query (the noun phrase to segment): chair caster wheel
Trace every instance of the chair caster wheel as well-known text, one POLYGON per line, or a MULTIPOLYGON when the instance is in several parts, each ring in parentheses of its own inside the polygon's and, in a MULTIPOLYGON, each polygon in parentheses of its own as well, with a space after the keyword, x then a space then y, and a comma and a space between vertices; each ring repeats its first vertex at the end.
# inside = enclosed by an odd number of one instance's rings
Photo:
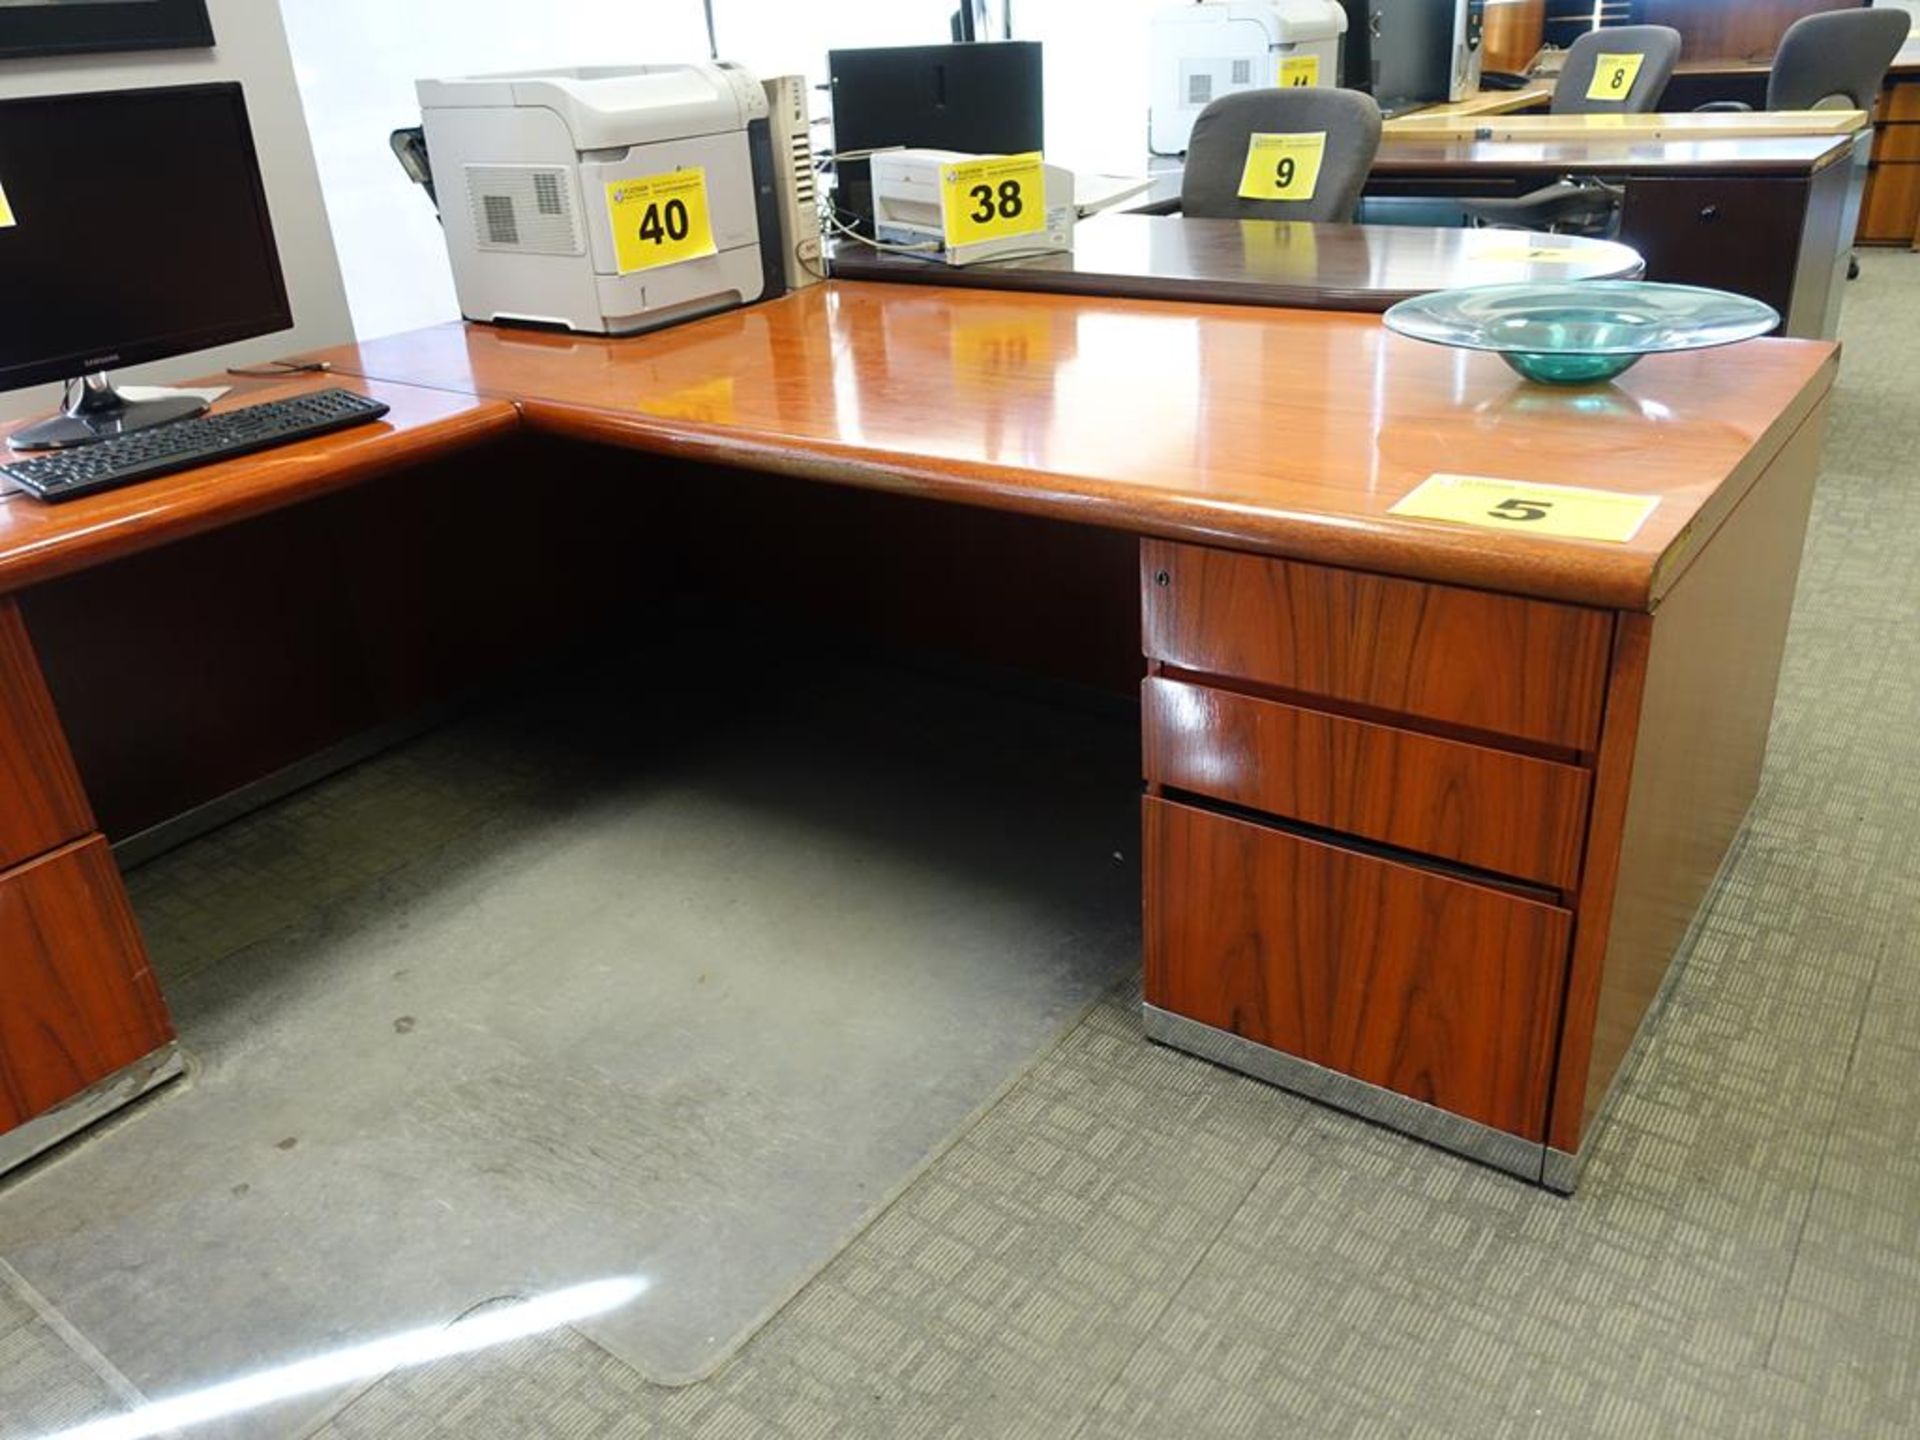
POLYGON ((1859 261, 1857 257, 1850 257, 1848 267, 1848 280, 1857 280, 1861 273, 1861 269, 1859 261))

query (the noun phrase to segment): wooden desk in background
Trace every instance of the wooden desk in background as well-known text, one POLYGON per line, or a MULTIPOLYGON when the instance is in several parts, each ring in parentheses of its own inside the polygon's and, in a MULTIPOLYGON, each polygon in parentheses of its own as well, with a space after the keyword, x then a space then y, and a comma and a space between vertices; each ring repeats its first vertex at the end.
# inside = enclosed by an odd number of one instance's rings
POLYGON ((1522 195, 1569 175, 1603 179, 1626 189, 1618 240, 1643 256, 1651 280, 1712 286, 1751 295, 1775 307, 1784 317, 1783 334, 1806 338, 1831 338, 1836 333, 1849 252, 1861 195, 1854 155, 1865 137, 1844 134, 1740 139, 1644 140, 1623 136, 1548 141, 1390 138, 1383 143, 1366 187, 1369 199, 1505 198, 1522 195))
POLYGON ((1424 112, 1389 123, 1387 132, 1395 142, 1420 139, 1543 142, 1627 137, 1637 141, 1724 139, 1743 139, 1780 136, 1847 136, 1867 128, 1869 116, 1857 110, 1806 111, 1609 114, 1458 116, 1424 112))
POLYGON ((1500 116, 1542 107, 1551 102, 1553 90, 1552 81, 1539 81, 1515 90, 1482 90, 1462 101, 1438 103, 1384 121, 1384 131, 1389 135, 1414 120, 1453 119, 1500 116))
POLYGON ((1507 231, 1293 223, 1119 214, 1096 217, 1076 227, 1073 253, 1035 256, 955 268, 842 240, 834 250, 830 268, 841 278, 968 287, 1379 312, 1411 296, 1470 285, 1636 277, 1643 267, 1639 256, 1625 246, 1599 241, 1507 231))
POLYGON ((1523 384, 1496 359, 1397 339, 1372 316, 835 282, 768 304, 622 342, 451 325, 331 352, 337 376, 395 406, 386 423, 55 507, 0 496, 1 804, 0 943, 0 1157, 11 1163, 96 1114, 172 1041, 106 841, 236 787, 471 680, 513 632, 547 642, 622 590, 656 616, 679 585, 743 588, 789 610, 816 597, 935 646, 954 634, 1079 675, 1092 655, 1144 654, 1146 970, 1148 1034, 1373 1116, 1533 1181, 1569 1190, 1600 1108, 1757 786, 1836 357, 1833 346, 1784 340, 1647 360, 1615 384, 1562 393, 1523 384), (1569 541, 1394 517, 1392 504, 1436 470, 1590 485, 1654 495, 1660 504, 1627 544, 1569 541))

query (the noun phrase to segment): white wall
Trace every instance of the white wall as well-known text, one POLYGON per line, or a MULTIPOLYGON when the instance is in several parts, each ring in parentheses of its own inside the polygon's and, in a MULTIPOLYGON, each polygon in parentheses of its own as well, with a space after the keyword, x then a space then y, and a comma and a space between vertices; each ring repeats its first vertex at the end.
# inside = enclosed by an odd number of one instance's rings
MULTIPOLYGON (((178 380, 305 349, 341 343, 351 338, 346 299, 279 13, 268 0, 210 0, 209 11, 217 41, 216 49, 80 56, 0 61, 0 97, 235 80, 243 83, 296 325, 291 331, 116 373, 117 379, 178 380)), ((0 419, 43 413, 58 405, 58 386, 0 394, 0 419)), ((119 163, 138 164, 137 137, 131 136, 119 163)))

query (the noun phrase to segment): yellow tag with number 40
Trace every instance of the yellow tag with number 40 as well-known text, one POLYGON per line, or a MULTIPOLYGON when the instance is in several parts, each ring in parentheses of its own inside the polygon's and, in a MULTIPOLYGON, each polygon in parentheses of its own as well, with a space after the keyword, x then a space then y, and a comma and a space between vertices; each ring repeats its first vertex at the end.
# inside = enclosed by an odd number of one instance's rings
POLYGON ((1388 510, 1392 514, 1530 534, 1619 543, 1631 541, 1660 503, 1660 497, 1576 487, 1456 474, 1433 474, 1388 510))
POLYGON ((988 240, 1035 233, 1047 228, 1044 164, 1040 154, 1035 152, 1011 156, 987 156, 944 165, 941 172, 941 195, 945 244, 951 248, 988 240))
POLYGON ((704 169, 693 167, 664 174, 613 181, 606 185, 607 203, 615 244, 617 271, 622 275, 717 254, 713 236, 704 169))
POLYGON ((1283 88, 1303 88, 1316 86, 1319 82, 1320 62, 1316 54, 1282 57, 1279 70, 1279 86, 1283 88))
POLYGON ((1253 134, 1250 139, 1246 163, 1238 193, 1242 199, 1302 202, 1313 200, 1328 138, 1326 132, 1290 134, 1253 134))
POLYGON ((1588 101, 1626 101, 1630 96, 1645 59, 1644 53, 1610 54, 1603 53, 1598 56, 1594 76, 1586 95, 1588 101))

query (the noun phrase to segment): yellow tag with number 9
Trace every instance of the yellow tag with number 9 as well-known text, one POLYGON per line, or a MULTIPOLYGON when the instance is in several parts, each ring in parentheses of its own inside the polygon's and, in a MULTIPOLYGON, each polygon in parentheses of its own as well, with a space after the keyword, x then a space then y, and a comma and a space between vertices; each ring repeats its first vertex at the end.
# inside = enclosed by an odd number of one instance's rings
POLYGON ((1614 101, 1623 102, 1629 98, 1645 59, 1644 54, 1602 54, 1597 57, 1595 73, 1586 96, 1589 101, 1614 101))
POLYGON ((1326 147, 1327 132, 1289 134, 1253 134, 1250 139, 1246 163, 1238 194, 1243 199, 1308 202, 1314 197, 1326 147))
POLYGON ((1282 57, 1279 72, 1279 86, 1283 88, 1300 88, 1316 86, 1319 82, 1320 62, 1316 54, 1282 57))
POLYGON ((945 244, 952 247, 1043 231, 1047 224, 1044 164, 1040 154, 1035 152, 1018 155, 982 157, 943 165, 941 173, 941 196, 945 244))
POLYGON ((607 206, 615 244, 617 271, 621 275, 716 254, 704 169, 692 167, 660 175, 611 181, 606 186, 607 206))

